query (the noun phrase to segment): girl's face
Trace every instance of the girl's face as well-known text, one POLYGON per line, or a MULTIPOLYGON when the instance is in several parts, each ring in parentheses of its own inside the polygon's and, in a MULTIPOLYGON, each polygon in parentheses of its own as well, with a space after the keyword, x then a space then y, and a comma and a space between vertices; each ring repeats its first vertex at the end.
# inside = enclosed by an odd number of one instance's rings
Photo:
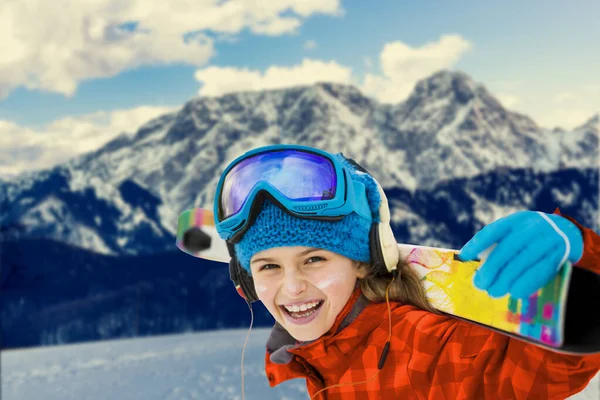
POLYGON ((363 270, 358 268, 359 263, 336 253, 320 249, 299 246, 272 248, 255 254, 251 260, 251 269, 257 296, 277 321, 298 341, 308 341, 316 339, 324 334, 332 327, 339 312, 343 309, 355 288, 356 280, 364 276, 363 270), (282 306, 311 300, 323 301, 310 322, 302 324, 292 318, 282 306))

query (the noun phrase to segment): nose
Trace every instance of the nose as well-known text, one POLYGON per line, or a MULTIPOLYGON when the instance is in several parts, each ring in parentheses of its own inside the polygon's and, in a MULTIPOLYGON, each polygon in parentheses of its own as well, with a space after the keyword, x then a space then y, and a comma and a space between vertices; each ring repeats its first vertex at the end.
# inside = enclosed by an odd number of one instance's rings
POLYGON ((305 291, 308 285, 306 280, 298 270, 294 268, 286 269, 283 280, 283 288, 286 293, 291 297, 296 296, 300 294, 305 291))

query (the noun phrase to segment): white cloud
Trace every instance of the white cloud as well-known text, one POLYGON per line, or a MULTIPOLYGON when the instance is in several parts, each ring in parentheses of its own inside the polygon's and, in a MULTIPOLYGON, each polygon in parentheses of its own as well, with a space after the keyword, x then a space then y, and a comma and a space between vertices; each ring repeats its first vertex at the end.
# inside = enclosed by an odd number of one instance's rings
POLYGON ((342 66, 333 61, 326 62, 308 59, 304 59, 302 64, 290 67, 272 66, 262 73, 258 70, 253 70, 229 67, 209 67, 196 71, 195 78, 204 84, 199 91, 199 95, 206 96, 218 96, 229 92, 255 90, 275 89, 300 85, 307 85, 322 81, 346 83, 350 83, 352 72, 350 68, 342 66))
MULTIPOLYGON (((380 68, 383 74, 365 73, 362 85, 355 83, 351 68, 332 61, 327 63, 318 60, 304 59, 302 64, 288 67, 271 66, 264 71, 229 67, 210 67, 198 70, 194 77, 203 84, 198 95, 216 96, 235 91, 260 90, 312 84, 321 81, 331 81, 356 85, 364 93, 384 103, 397 103, 406 99, 418 81, 440 70, 452 67, 468 51, 473 47, 470 42, 458 35, 443 35, 438 41, 427 43, 419 47, 411 47, 398 41, 385 44, 380 54, 380 68)), ((531 88, 522 80, 491 81, 492 93, 505 107, 530 116, 541 126, 560 126, 567 129, 576 127, 600 111, 600 84, 591 84, 566 92, 540 98, 532 96, 531 88)), ((362 57, 368 70, 372 67, 370 57, 362 57)))
POLYGON ((541 125, 547 127, 561 127, 567 129, 572 129, 584 123, 595 114, 600 113, 600 85, 594 84, 589 84, 584 86, 571 88, 570 90, 557 93, 553 96, 549 96, 550 101, 546 102, 545 99, 539 99, 535 105, 531 105, 532 110, 527 112, 541 125))
POLYGON ((141 106, 130 109, 107 112, 101 111, 90 114, 74 117, 67 117, 54 121, 38 131, 7 121, 0 120, 0 174, 8 177, 27 170, 48 168, 84 153, 95 150, 123 132, 133 133, 143 124, 151 119, 176 110, 176 107, 141 106))
POLYGON ((396 103, 405 99, 413 89, 417 81, 426 77, 439 70, 452 67, 460 58, 466 52, 472 48, 472 44, 459 35, 443 35, 438 41, 427 43, 423 46, 414 48, 400 41, 385 44, 380 56, 380 67, 384 76, 367 73, 364 78, 363 91, 367 94, 372 96, 385 103, 396 103))
MULTIPOLYGON (((380 55, 383 76, 366 73, 361 89, 364 93, 384 102, 396 103, 405 99, 410 93, 418 80, 425 78, 438 70, 448 68, 458 61, 462 54, 471 48, 471 44, 458 35, 444 35, 439 41, 427 44, 418 48, 412 48, 399 41, 386 44, 380 55)), ((194 77, 203 84, 198 95, 215 96, 237 91, 273 89, 299 85, 307 85, 322 81, 352 83, 352 69, 332 61, 326 63, 318 60, 304 59, 302 64, 290 67, 270 66, 264 73, 258 70, 230 67, 217 67, 213 66, 197 70, 194 77)), ((369 68, 371 60, 366 56, 365 63, 369 68)))
POLYGON ((600 84, 590 84, 583 88, 583 90, 585 93, 594 94, 600 93, 600 84))
POLYGON ((486 86, 492 87, 496 88, 500 90, 514 90, 523 86, 524 86, 525 82, 521 80, 503 80, 499 81, 493 81, 489 82, 486 86))
POLYGON ((309 40, 304 43, 304 49, 311 50, 309 49, 313 49, 317 47, 317 45, 316 41, 312 40, 309 40))
POLYGON ((555 92, 548 92, 547 88, 536 86, 536 83, 517 80, 491 81, 484 85, 490 89, 491 94, 499 100, 505 107, 526 115, 532 118, 538 125, 549 128, 558 127, 565 129, 572 129, 584 123, 595 114, 600 112, 600 84, 594 83, 578 86, 566 86, 555 92))
POLYGON ((568 103, 573 101, 577 99, 577 94, 572 92, 562 92, 554 96, 554 102, 560 104, 568 103))
POLYGON ((534 115, 534 120, 542 126, 550 128, 557 127, 568 129, 572 129, 584 123, 591 118, 594 114, 599 112, 600 108, 594 111, 594 110, 587 108, 582 109, 570 108, 555 108, 546 113, 541 114, 536 118, 534 115))
POLYGON ((513 95, 503 94, 494 94, 494 98, 495 96, 505 108, 511 108, 516 104, 520 102, 520 101, 519 97, 513 95))
POLYGON ((5 97, 13 88, 22 85, 30 89, 37 89, 61 93, 67 96, 73 95, 80 81, 91 78, 108 77, 138 66, 165 63, 183 63, 201 66, 214 55, 213 40, 202 33, 210 30, 217 35, 233 36, 245 28, 256 34, 270 35, 293 34, 306 18, 316 13, 335 15, 342 13, 339 0, 308 0, 300 2, 289 0, 224 1, 218 0, 175 1, 153 0, 105 0, 83 1, 61 0, 48 1, 44 0, 3 0, 0 15, 0 97, 5 97))

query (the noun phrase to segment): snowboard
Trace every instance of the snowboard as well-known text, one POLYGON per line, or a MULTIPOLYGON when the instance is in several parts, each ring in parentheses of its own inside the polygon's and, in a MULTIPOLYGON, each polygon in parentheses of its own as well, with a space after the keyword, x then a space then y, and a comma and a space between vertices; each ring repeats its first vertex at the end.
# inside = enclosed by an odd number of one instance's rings
MULTIPOLYGON (((508 294, 500 298, 493 298, 485 291, 476 288, 473 282, 474 273, 482 264, 492 248, 478 260, 462 261, 458 256, 459 250, 448 249, 407 244, 398 244, 401 258, 420 276, 427 298, 432 306, 444 314, 476 324, 517 339, 526 341, 557 352, 568 354, 587 354, 600 353, 600 275, 565 262, 554 279, 527 299, 513 298, 508 294)), ((212 212, 201 208, 193 208, 182 213, 178 220, 177 247, 184 252, 198 258, 221 262, 229 269, 230 256, 225 241, 218 236, 212 212)))

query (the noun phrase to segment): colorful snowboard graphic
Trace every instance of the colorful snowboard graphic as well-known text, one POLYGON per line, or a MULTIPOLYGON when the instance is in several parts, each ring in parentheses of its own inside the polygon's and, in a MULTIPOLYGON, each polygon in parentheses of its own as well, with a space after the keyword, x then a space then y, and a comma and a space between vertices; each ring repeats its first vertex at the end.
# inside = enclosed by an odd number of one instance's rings
MULTIPOLYGON (((446 249, 404 244, 398 244, 401 256, 420 276, 429 302, 439 311, 483 326, 518 339, 532 342, 555 351, 572 354, 582 354, 600 352, 600 318, 583 311, 587 299, 575 291, 568 292, 574 274, 579 286, 587 285, 586 291, 595 290, 600 300, 600 276, 579 268, 573 268, 570 262, 565 263, 556 277, 528 299, 515 299, 509 295, 499 298, 493 298, 485 291, 477 289, 473 283, 473 275, 483 261, 461 261, 458 257, 459 250, 446 249), (567 296, 573 304, 569 341, 565 344, 565 331, 567 304, 567 296)), ((201 208, 194 208, 181 213, 178 222, 177 247, 192 256, 229 264, 230 258, 226 244, 217 234, 212 212, 201 208)), ((592 305, 593 312, 600 315, 596 306, 592 305)))
POLYGON ((473 283, 473 276, 477 268, 481 265, 480 261, 463 262, 456 257, 458 251, 445 249, 399 244, 400 250, 408 264, 419 273, 422 278, 428 300, 438 310, 537 341, 553 347, 560 347, 563 342, 564 310, 569 281, 572 269, 570 263, 565 263, 556 278, 529 298, 524 300, 513 298, 509 295, 499 298, 492 298, 486 291, 478 290, 473 283))

